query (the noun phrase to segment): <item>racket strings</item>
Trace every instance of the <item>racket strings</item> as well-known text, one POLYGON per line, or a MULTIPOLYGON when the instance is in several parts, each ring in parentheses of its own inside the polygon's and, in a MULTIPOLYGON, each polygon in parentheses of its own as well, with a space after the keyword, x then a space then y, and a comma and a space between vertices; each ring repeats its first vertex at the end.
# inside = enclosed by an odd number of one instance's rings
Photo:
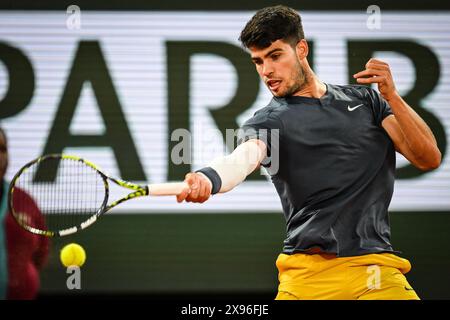
POLYGON ((21 223, 35 229, 46 231, 57 231, 79 226, 83 222, 99 211, 105 198, 105 187, 103 177, 93 168, 80 161, 63 158, 48 158, 39 163, 35 163, 21 174, 16 181, 12 204, 14 214, 21 223))

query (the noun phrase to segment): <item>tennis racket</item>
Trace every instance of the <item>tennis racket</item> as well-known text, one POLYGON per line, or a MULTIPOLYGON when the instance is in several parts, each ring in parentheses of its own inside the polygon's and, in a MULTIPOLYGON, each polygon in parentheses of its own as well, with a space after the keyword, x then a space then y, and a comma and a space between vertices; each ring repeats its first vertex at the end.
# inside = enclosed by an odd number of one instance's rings
POLYGON ((94 223, 101 215, 122 203, 131 199, 146 196, 166 196, 179 194, 188 186, 185 182, 143 185, 136 184, 108 176, 91 162, 76 156, 61 154, 52 154, 40 157, 28 163, 19 170, 12 180, 8 194, 8 202, 10 211, 20 226, 32 233, 49 237, 69 235, 86 228, 94 223), (110 186, 110 182, 134 191, 121 198, 108 203, 110 186))

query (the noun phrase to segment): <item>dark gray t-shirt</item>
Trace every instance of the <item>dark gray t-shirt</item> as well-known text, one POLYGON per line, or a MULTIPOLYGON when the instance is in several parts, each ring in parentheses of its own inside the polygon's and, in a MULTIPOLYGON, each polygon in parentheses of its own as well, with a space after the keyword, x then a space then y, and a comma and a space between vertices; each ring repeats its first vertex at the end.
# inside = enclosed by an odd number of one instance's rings
POLYGON ((382 119, 393 113, 385 100, 373 89, 360 85, 352 85, 342 86, 327 84, 327 91, 321 99, 304 97, 273 98, 268 106, 259 110, 243 125, 239 143, 257 137, 265 141, 268 147, 269 157, 263 162, 280 197, 287 225, 287 231, 283 252, 289 254, 300 252, 312 252, 334 253, 340 256, 351 256, 384 252, 395 252, 390 243, 390 229, 388 209, 392 197, 395 177, 395 149, 393 143, 381 125, 382 119), (278 134, 271 137, 270 133, 271 129, 278 129, 278 134), (266 130, 269 134, 260 134, 266 130))

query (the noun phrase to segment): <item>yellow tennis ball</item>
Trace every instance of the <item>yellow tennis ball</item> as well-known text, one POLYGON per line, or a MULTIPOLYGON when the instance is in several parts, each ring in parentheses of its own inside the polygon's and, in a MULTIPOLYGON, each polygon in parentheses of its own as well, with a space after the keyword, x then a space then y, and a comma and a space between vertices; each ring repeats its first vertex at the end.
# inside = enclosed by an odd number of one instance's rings
POLYGON ((71 243, 63 247, 60 253, 60 259, 62 264, 66 267, 72 266, 76 266, 80 267, 84 264, 86 259, 86 255, 85 251, 81 245, 75 243, 71 243))

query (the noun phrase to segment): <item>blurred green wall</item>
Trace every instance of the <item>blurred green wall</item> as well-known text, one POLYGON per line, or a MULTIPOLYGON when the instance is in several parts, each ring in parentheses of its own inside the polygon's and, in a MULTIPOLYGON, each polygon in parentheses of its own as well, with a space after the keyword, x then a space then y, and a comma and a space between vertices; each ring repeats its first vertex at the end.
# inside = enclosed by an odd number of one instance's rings
MULTIPOLYGON (((150 295, 167 294, 179 294, 190 296, 207 293, 220 295, 247 294, 257 294, 271 299, 275 294, 277 286, 277 272, 274 261, 281 250, 285 231, 284 219, 281 213, 265 214, 216 214, 151 214, 107 215, 91 227, 71 237, 53 239, 49 263, 41 275, 42 287, 41 296, 67 295, 142 294, 150 295), (85 247, 88 260, 81 270, 81 290, 70 291, 66 287, 66 280, 69 275, 59 261, 59 250, 68 242, 77 242, 85 247)), ((403 252, 402 257, 409 259, 413 270, 406 276, 422 299, 450 299, 450 231, 450 212, 437 213, 415 212, 411 213, 391 213, 392 241, 395 248, 403 252)))

